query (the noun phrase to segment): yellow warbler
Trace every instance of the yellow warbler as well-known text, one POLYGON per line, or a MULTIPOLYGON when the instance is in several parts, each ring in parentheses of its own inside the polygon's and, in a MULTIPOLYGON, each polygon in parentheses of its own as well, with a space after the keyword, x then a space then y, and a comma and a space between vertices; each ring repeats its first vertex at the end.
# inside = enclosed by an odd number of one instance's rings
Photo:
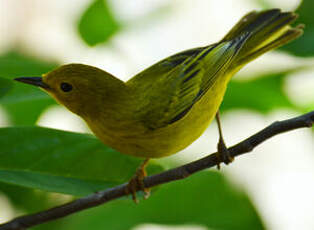
MULTIPOLYGON (((61 104, 84 119, 96 136, 105 144, 123 153, 148 159, 167 156, 175 153, 187 147, 201 135, 213 119, 219 108, 226 90, 227 84, 232 76, 247 63, 268 51, 294 40, 302 34, 302 24, 294 28, 289 25, 296 19, 297 15, 291 12, 281 12, 278 8, 259 12, 250 12, 241 19, 220 42, 207 46, 188 50, 171 56, 157 63, 125 82, 98 68, 81 64, 71 64, 62 66, 51 72, 40 77, 26 77, 16 78, 16 80, 41 87, 61 104)), ((143 178, 146 161, 137 174, 137 178, 143 178)))

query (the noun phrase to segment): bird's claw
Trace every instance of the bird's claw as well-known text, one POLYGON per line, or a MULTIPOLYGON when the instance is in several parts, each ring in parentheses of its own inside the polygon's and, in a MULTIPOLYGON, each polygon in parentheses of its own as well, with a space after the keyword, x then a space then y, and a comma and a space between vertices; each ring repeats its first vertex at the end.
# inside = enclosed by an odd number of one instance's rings
POLYGON ((144 193, 144 199, 145 199, 149 198, 150 194, 150 189, 145 187, 144 183, 144 179, 147 175, 145 168, 146 163, 143 163, 137 170, 134 176, 130 179, 126 188, 126 194, 131 194, 132 196, 132 198, 135 203, 139 203, 136 194, 137 191, 143 191, 144 193))
POLYGON ((220 138, 217 147, 218 150, 217 155, 218 160, 217 163, 217 168, 220 169, 220 163, 223 162, 226 164, 232 163, 234 159, 235 158, 231 156, 229 151, 224 142, 223 139, 220 138))

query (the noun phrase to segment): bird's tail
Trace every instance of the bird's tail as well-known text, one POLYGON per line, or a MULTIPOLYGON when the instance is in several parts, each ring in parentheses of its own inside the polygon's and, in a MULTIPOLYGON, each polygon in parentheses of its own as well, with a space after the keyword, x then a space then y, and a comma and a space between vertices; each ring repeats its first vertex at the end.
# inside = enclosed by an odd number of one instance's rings
POLYGON ((299 25, 293 28, 289 25, 297 19, 297 14, 290 12, 282 12, 278 9, 272 9, 259 12, 254 11, 249 13, 242 18, 229 32, 221 41, 227 41, 235 39, 245 33, 249 33, 250 34, 243 45, 233 63, 235 69, 241 68, 245 64, 270 50, 281 46, 293 40, 302 35, 304 25, 299 25))

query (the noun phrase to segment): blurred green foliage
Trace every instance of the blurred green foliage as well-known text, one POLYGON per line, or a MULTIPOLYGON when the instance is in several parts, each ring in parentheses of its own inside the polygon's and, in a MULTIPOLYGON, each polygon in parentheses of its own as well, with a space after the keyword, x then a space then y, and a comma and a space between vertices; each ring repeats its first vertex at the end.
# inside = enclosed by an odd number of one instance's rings
POLYGON ((296 12, 298 13, 299 17, 296 22, 298 24, 303 24, 305 25, 304 32, 303 36, 299 38, 295 41, 284 46, 281 49, 290 53, 297 56, 304 57, 310 57, 314 56, 314 16, 313 18, 314 1, 312 0, 304 0, 300 3, 299 7, 296 12))
MULTIPOLYGON (((60 203, 51 197, 51 191, 79 196, 122 183, 128 180, 141 160, 118 153, 102 144, 95 138, 88 135, 35 127, 15 127, 19 125, 34 125, 42 112, 51 105, 55 104, 54 100, 38 89, 21 84, 13 83, 12 79, 21 76, 38 76, 55 68, 58 64, 44 61, 13 51, 0 57, 0 104, 8 112, 13 128, 0 128, 0 192, 7 196, 16 209, 28 213, 42 210, 60 203)), ((237 189, 226 181, 220 173, 205 171, 185 180, 163 185, 146 201, 136 206, 129 200, 118 200, 101 207, 82 212, 63 220, 52 222, 32 228, 40 230, 62 229, 130 229, 140 224, 151 223, 166 225, 198 225, 218 230, 255 229, 265 229, 260 218, 246 193, 237 189)), ((291 102, 284 90, 284 82, 291 71, 270 74, 266 76, 259 76, 243 81, 235 79, 229 85, 221 110, 226 111, 237 109, 250 109, 264 114, 282 108, 301 110, 298 106, 291 102)), ((108 0, 93 0, 82 14, 76 27, 82 40, 91 46, 107 42, 118 32, 126 28, 116 19, 108 0)), ((306 24, 305 35, 281 49, 292 54, 305 57, 314 56, 314 18, 312 14, 314 2, 310 0, 304 0, 297 11, 300 15, 298 22, 306 24)), ((162 166, 152 163, 149 168, 149 174, 161 171, 162 166)), ((269 6, 272 3, 264 0, 255 0, 269 6)), ((314 104, 308 104, 305 109, 313 109, 314 104)))
MULTIPOLYGON (((56 195, 42 191, 37 190, 20 186, 17 186, 5 183, 0 183, 0 195, 4 194, 15 208, 20 212, 32 213, 40 210, 44 210, 53 207, 57 205, 61 205, 64 201, 62 199, 58 200, 56 199, 56 195)), ((53 230, 58 229, 64 224, 65 220, 61 220, 57 222, 52 222, 48 225, 41 225, 32 229, 43 230, 53 230)))
POLYGON ((0 79, 0 98, 2 97, 11 90, 13 85, 12 81, 7 79, 1 78, 0 79))
POLYGON ((221 111, 226 111, 234 109, 250 109, 262 113, 267 113, 275 110, 284 108, 287 109, 295 109, 298 107, 293 104, 287 96, 283 89, 284 81, 286 77, 290 72, 285 72, 283 73, 279 73, 260 76, 256 77, 257 78, 242 81, 236 80, 232 80, 228 85, 228 89, 225 95, 223 102, 221 106, 221 111))
POLYGON ((42 209, 50 207, 49 206, 49 197, 48 193, 20 186, 17 186, 5 183, 0 183, 0 189, 1 193, 4 193, 15 206, 19 209, 26 210, 24 211, 30 212, 34 212, 38 209, 42 209))
POLYGON ((109 229, 120 230, 131 229, 140 224, 150 223, 166 225, 184 225, 184 224, 208 227, 209 229, 230 230, 253 230, 265 229, 255 209, 244 192, 236 189, 226 181, 222 175, 216 172, 210 171, 204 171, 182 181, 178 181, 164 185, 146 201, 142 201, 137 205, 130 200, 117 200, 100 207, 88 210, 68 218, 66 224, 60 230, 73 229, 77 230, 96 229, 109 229))
MULTIPOLYGON (((75 195, 86 195, 127 181, 134 173, 141 161, 140 159, 121 154, 110 148, 105 146, 97 139, 90 135, 74 133, 38 127, 12 127, 10 128, 0 128, 0 135, 1 136, 0 143, 1 148, 0 155, 0 181, 48 191, 64 193, 75 195)), ((161 171, 161 167, 155 164, 150 164, 148 168, 148 173, 156 173, 161 171)))
POLYGON ((31 57, 25 56, 17 52, 10 52, 0 57, 0 77, 3 78, 2 82, 11 82, 0 86, 0 92, 8 92, 8 94, 0 99, 0 103, 9 114, 10 122, 14 125, 33 125, 36 121, 44 109, 53 104, 55 104, 54 100, 49 97, 46 93, 34 87, 29 87, 23 84, 13 83, 12 79, 16 77, 25 76, 38 76, 51 70, 57 66, 57 64, 44 62, 31 57), (8 91, 8 87, 13 90, 8 91))
POLYGON ((111 11, 107 0, 94 0, 84 13, 81 18, 78 27, 78 29, 82 39, 89 45, 93 46, 94 45, 105 42, 110 38, 117 32, 118 32, 120 28, 120 24, 118 22, 115 18, 112 11, 111 11))

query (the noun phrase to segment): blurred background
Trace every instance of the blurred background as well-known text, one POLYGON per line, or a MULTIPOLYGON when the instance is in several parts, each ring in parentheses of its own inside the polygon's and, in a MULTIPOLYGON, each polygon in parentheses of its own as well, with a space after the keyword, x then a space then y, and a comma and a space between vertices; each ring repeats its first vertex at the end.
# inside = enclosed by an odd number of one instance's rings
MULTIPOLYGON (((84 63, 104 69, 121 79, 126 80, 159 60, 182 50, 205 45, 218 41, 245 14, 250 11, 276 7, 286 10, 297 10, 300 15, 298 21, 306 25, 304 37, 280 49, 266 54, 249 64, 235 76, 229 86, 222 107, 222 122, 224 134, 227 145, 233 145, 275 121, 290 118, 314 109, 314 6, 313 0, 236 0, 131 0, 69 0, 65 1, 57 0, 0 0, 0 78, 7 79, 19 76, 36 76, 51 70, 59 65, 69 63, 84 63)), ((296 229, 314 229, 314 143, 313 130, 307 129, 287 133, 271 139, 255 149, 252 153, 243 155, 217 173, 213 170, 209 171, 218 175, 233 189, 247 197, 255 212, 260 224, 255 229, 289 230, 296 229)), ((4 127, 36 125, 64 130, 86 133, 90 132, 80 118, 58 105, 44 93, 3 81, 3 88, 0 95, 7 93, 0 101, 0 126, 4 127)), ((0 224, 18 215, 40 210, 73 198, 23 187, 18 184, 0 182, 0 224)), ((217 125, 213 122, 204 135, 189 147, 176 155, 157 161, 166 167, 172 167, 198 158, 215 151, 218 138, 217 125)), ((80 215, 81 219, 79 224, 74 217, 39 227, 43 229, 119 229, 104 225, 106 221, 105 210, 100 211, 80 215)), ((138 218, 138 222, 132 225, 133 229, 246 229, 241 227, 210 227, 201 221, 189 222, 171 219, 165 222, 138 218)), ((205 215, 200 213, 191 207, 195 215, 205 215)), ((220 222, 229 221, 219 217, 220 222)), ((188 204, 180 208, 189 209, 188 204)), ((152 205, 148 210, 154 210, 152 205)))

